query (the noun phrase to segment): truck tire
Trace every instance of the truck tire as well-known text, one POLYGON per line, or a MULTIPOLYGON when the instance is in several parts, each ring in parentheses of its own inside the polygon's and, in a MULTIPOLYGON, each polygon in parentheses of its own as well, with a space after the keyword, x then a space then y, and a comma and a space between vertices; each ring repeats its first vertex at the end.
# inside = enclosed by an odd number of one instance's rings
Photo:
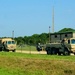
POLYGON ((1 46, 0 51, 2 51, 2 47, 1 46))
POLYGON ((66 55, 70 55, 70 53, 66 47, 64 49, 63 55, 68 56, 66 55))
POLYGON ((69 55, 71 54, 69 52, 65 50, 63 54, 64 55, 66 56, 69 55))
POLYGON ((49 55, 52 53, 48 50, 47 53, 49 55))
POLYGON ((52 55, 51 49, 52 48, 48 47, 47 46, 46 51, 48 55, 52 55))
POLYGON ((15 52, 17 50, 12 50, 12 52, 15 52))
POLYGON ((57 54, 56 49, 57 48, 51 48, 51 51, 52 55, 56 55, 57 54))
POLYGON ((58 52, 58 55, 61 55, 61 52, 58 52))
POLYGON ((74 54, 75 56, 75 53, 74 54))

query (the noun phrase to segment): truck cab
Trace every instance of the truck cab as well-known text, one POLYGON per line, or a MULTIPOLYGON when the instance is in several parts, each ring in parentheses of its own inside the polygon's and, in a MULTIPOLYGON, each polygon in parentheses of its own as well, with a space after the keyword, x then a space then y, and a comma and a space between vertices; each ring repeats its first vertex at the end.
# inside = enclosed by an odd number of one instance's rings
POLYGON ((16 48, 16 44, 15 40, 14 40, 11 38, 3 38, 1 39, 0 40, 0 50, 3 51, 1 50, 7 51, 11 51, 15 52, 16 48))
POLYGON ((75 38, 72 38, 68 39, 68 43, 70 46, 69 48, 72 54, 73 52, 75 55, 75 38))

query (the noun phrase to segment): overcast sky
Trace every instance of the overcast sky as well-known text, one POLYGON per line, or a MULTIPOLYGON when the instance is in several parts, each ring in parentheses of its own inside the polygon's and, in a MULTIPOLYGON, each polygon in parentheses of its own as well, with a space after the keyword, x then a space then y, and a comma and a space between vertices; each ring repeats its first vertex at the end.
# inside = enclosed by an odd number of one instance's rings
POLYGON ((12 36, 12 32, 14 29, 14 35, 15 37, 24 36, 30 36, 34 34, 48 33, 49 31, 49 26, 51 27, 50 30, 51 33, 52 31, 52 10, 54 5, 54 31, 56 32, 64 28, 71 28, 75 29, 75 0, 0 0, 0 37, 10 37, 12 36))

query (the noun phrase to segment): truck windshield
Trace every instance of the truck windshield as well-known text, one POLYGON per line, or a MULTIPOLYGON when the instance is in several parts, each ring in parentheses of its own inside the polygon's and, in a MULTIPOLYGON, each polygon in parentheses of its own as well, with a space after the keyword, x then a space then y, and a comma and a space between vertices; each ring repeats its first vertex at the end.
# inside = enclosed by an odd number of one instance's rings
POLYGON ((8 41, 7 44, 15 44, 15 41, 8 41))
POLYGON ((75 39, 72 39, 71 42, 71 44, 75 44, 75 39))
POLYGON ((15 44, 15 41, 12 41, 12 44, 15 44))

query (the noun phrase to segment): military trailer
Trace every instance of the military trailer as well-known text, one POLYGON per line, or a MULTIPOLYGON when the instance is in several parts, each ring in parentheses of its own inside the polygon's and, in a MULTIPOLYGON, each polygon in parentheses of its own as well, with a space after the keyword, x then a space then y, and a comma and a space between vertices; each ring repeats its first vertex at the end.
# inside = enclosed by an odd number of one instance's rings
POLYGON ((0 51, 10 51, 15 52, 16 48, 16 44, 15 40, 14 40, 11 38, 1 38, 0 41, 0 51))
POLYGON ((48 55, 51 54, 52 55, 56 54, 61 55, 61 54, 66 55, 70 55, 70 53, 74 53, 75 55, 75 33, 73 32, 66 32, 64 33, 54 33, 50 34, 50 43, 47 43, 45 48, 48 55))

